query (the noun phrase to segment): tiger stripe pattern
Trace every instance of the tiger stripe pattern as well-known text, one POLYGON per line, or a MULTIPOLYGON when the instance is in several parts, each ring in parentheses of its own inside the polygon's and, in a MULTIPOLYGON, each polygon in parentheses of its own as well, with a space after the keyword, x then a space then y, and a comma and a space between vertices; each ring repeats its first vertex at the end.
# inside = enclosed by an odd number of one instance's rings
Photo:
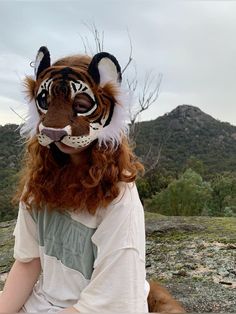
POLYGON ((103 143, 106 145, 118 145, 121 140, 123 134, 127 132, 127 110, 121 100, 122 90, 120 86, 121 82, 121 71, 120 66, 115 57, 105 52, 96 54, 93 58, 88 57, 84 63, 84 57, 78 56, 64 58, 51 65, 49 50, 45 47, 41 47, 37 55, 35 63, 35 79, 32 90, 29 91, 35 102, 38 116, 36 130, 36 134, 41 145, 49 147, 49 145, 55 142, 60 142, 70 147, 77 148, 87 147, 93 141, 98 140, 99 144, 103 143))

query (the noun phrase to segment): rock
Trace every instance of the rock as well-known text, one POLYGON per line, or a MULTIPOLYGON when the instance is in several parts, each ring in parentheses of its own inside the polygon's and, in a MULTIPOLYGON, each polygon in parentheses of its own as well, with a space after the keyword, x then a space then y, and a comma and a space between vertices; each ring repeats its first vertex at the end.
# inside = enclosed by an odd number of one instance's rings
POLYGON ((220 270, 219 268, 217 274, 223 277, 225 277, 229 276, 229 272, 224 268, 220 268, 220 270))
POLYGON ((3 287, 3 283, 6 277, 6 273, 9 271, 14 260, 13 257, 13 249, 14 243, 13 232, 15 224, 15 220, 7 222, 1 222, 0 225, 0 289, 1 291, 3 287))
POLYGON ((179 271, 174 272, 171 274, 178 276, 183 276, 183 277, 187 276, 187 272, 185 270, 181 270, 179 271))
POLYGON ((166 284, 167 288, 183 303, 186 310, 191 313, 205 313, 209 312, 214 313, 235 313, 236 304, 235 295, 235 290, 229 287, 213 283, 209 281, 203 282, 202 281, 190 280, 189 277, 187 281, 181 277, 179 281, 177 281, 177 278, 173 281, 166 284))
POLYGON ((186 232, 201 231, 205 228, 203 226, 199 225, 192 224, 186 223, 179 221, 170 221, 172 222, 166 221, 161 220, 159 221, 150 220, 146 222, 146 230, 147 234, 150 234, 155 232, 159 233, 174 232, 179 231, 186 232))
MULTIPOLYGON (((184 304, 185 309, 189 312, 200 312, 231 313, 235 312, 236 306, 236 270, 235 266, 236 254, 235 250, 236 242, 236 218, 185 217, 167 217, 146 213, 146 229, 147 233, 146 246, 146 270, 148 279, 156 279, 169 289, 174 296, 184 304)), ((2 289, 4 281, 13 261, 12 255, 13 249, 13 232, 15 221, 0 223, 0 289, 2 289)))
POLYGON ((148 278, 156 279, 162 282, 172 293, 176 298, 182 302, 188 312, 235 312, 236 306, 236 300, 235 296, 236 290, 235 248, 236 238, 236 218, 231 218, 181 217, 163 217, 157 216, 156 221, 152 215, 147 214, 146 218, 147 234, 147 260, 151 266, 147 268, 147 274, 148 278))

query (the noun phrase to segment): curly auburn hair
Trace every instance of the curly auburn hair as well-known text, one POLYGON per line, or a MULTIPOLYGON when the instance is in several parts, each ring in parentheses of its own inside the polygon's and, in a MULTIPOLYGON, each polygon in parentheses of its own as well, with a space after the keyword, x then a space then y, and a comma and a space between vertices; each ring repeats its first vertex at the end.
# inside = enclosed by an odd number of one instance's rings
POLYGON ((78 165, 72 163, 69 155, 62 153, 53 143, 49 149, 40 145, 35 136, 27 145, 24 161, 24 166, 21 172, 21 178, 18 192, 18 196, 26 205, 28 209, 35 208, 40 211, 46 203, 48 210, 69 211, 80 211, 85 210, 94 215, 99 207, 107 207, 119 194, 119 182, 133 182, 139 172, 143 172, 144 168, 134 155, 128 143, 125 137, 122 142, 116 149, 101 147, 95 142, 90 145, 84 152, 85 156, 82 163, 78 165))

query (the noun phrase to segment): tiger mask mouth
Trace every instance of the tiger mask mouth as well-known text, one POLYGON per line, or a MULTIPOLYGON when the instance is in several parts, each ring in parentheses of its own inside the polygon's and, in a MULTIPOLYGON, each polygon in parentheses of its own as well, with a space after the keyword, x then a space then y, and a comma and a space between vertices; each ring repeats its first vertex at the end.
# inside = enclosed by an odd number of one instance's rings
POLYGON ((127 131, 128 126, 127 121, 127 108, 124 107, 124 99, 121 84, 121 69, 119 64, 114 56, 106 52, 102 52, 97 54, 92 58, 87 57, 87 64, 81 61, 81 56, 68 57, 60 60, 51 65, 50 54, 47 48, 43 46, 39 50, 35 62, 35 80, 27 83, 29 93, 34 102, 35 111, 34 114, 38 118, 31 120, 37 120, 36 125, 25 128, 29 130, 33 128, 40 144, 47 147, 54 142, 60 142, 68 146, 75 148, 83 148, 89 145, 89 144, 97 139, 99 144, 118 146, 123 136, 127 131))

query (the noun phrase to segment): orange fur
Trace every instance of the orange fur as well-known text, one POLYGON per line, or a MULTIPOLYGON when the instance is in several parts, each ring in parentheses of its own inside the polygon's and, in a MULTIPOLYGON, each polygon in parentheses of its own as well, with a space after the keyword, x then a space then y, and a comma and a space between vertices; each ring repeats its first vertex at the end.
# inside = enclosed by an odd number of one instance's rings
POLYGON ((86 55, 73 55, 61 59, 53 63, 52 66, 63 66, 78 67, 81 69, 79 70, 84 70, 86 73, 89 63, 90 63, 92 58, 86 55))
POLYGON ((149 312, 168 313, 184 313, 186 312, 180 303, 174 299, 166 289, 155 281, 151 281, 149 282, 150 286, 150 290, 148 298, 148 302, 149 312))
POLYGON ((26 76, 25 81, 24 79, 23 84, 25 88, 26 96, 28 97, 29 101, 32 101, 33 100, 35 91, 36 83, 30 76, 26 76))

